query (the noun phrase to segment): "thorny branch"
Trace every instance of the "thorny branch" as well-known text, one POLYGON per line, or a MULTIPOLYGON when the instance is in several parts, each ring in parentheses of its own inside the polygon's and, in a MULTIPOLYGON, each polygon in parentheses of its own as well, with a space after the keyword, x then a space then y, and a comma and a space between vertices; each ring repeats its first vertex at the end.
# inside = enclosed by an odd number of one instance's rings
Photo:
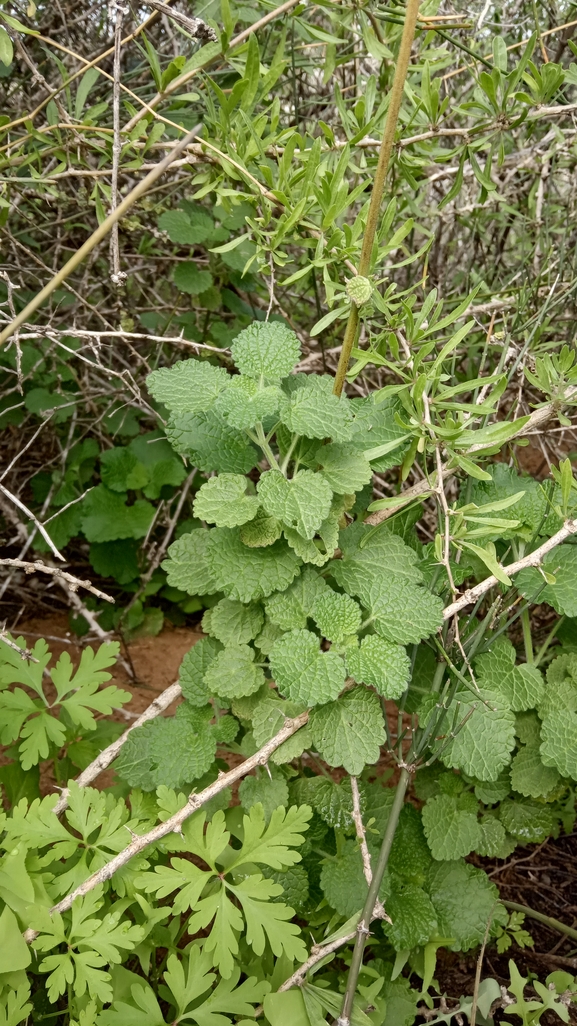
POLYGON ((52 567, 38 560, 31 562, 13 558, 0 558, 0 565, 10 566, 18 569, 22 569, 28 574, 39 572, 50 575, 65 582, 70 591, 74 593, 80 588, 84 588, 96 596, 114 604, 114 598, 97 588, 88 580, 83 580, 72 575, 58 567, 52 567))

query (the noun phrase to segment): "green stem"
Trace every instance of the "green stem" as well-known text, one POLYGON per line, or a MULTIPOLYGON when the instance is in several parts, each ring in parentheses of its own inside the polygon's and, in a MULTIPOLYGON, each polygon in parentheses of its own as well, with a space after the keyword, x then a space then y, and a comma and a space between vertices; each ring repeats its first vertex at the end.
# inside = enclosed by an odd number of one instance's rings
MULTIPOLYGON (((375 175, 359 263, 358 272, 359 276, 365 276, 369 273, 374 242, 377 229, 384 186, 394 142, 395 135, 412 48, 420 4, 420 0, 407 0, 406 14, 390 96, 389 104, 375 175)), ((357 330, 359 315, 357 306, 352 302, 336 374, 333 391, 338 397, 342 393, 351 353, 357 330)))
POLYGON ((551 929, 566 935, 577 941, 577 930, 557 920, 521 904, 501 899, 501 903, 509 910, 516 911, 523 913, 527 916, 550 927, 551 929))
POLYGON ((529 608, 525 607, 521 614, 521 620, 523 635, 526 662, 530 664, 534 663, 534 657, 529 608))
POLYGON ((563 614, 557 621, 547 636, 543 644, 539 650, 534 660, 535 666, 539 666, 556 634, 566 617, 563 614))
POLYGON ((264 430, 261 423, 256 425, 256 435, 257 441, 265 456, 268 461, 271 468, 280 472, 280 468, 276 459, 264 434, 264 430))
POLYGON ((292 456, 294 450, 301 436, 296 433, 291 441, 291 442, 282 464, 280 468, 282 473, 286 476, 290 460, 292 456))
POLYGON ((369 932, 369 927, 389 857, 410 777, 408 768, 402 767, 377 863, 373 870, 373 875, 361 917, 357 926, 357 933, 340 1017, 334 1026, 350 1026, 353 1009, 353 1003, 363 959, 364 950, 369 932))

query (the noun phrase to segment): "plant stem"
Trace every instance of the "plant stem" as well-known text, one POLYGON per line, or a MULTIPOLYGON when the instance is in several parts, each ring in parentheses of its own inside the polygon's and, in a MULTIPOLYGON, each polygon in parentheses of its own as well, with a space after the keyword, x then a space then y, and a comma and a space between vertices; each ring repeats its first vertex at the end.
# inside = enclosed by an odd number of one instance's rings
POLYGON ((350 1026, 353 1009, 353 1003, 367 938, 369 934, 369 926, 378 896, 380 887, 387 865, 401 810, 404 804, 405 795, 410 778, 409 768, 402 767, 377 863, 373 871, 373 876, 361 917, 357 926, 357 934, 340 1017, 334 1026, 350 1026))
POLYGON ((271 469, 280 470, 278 463, 264 434, 264 430, 261 423, 256 425, 256 437, 258 443, 270 465, 271 469))
MULTIPOLYGON (((406 15, 394 75, 387 115, 374 180, 358 269, 358 274, 365 277, 369 273, 374 242, 377 229, 382 197, 396 130, 410 58, 420 4, 420 0, 407 0, 406 15)), ((359 317, 358 308, 352 302, 334 383, 334 394, 341 395, 353 345, 355 340, 359 317)))
POLYGON ((522 611, 521 616, 521 620, 523 635, 526 662, 532 664, 534 661, 534 656, 532 640, 530 616, 528 607, 525 607, 522 611))
POLYGON ((546 925, 551 929, 566 935, 577 941, 577 930, 553 918, 534 910, 527 906, 501 899, 501 903, 509 910, 521 912, 533 919, 546 925))
POLYGON ((557 621, 547 636, 542 646, 538 651, 534 661, 536 666, 539 666, 545 655, 551 643, 554 639, 559 629, 563 623, 566 617, 563 614, 557 621))

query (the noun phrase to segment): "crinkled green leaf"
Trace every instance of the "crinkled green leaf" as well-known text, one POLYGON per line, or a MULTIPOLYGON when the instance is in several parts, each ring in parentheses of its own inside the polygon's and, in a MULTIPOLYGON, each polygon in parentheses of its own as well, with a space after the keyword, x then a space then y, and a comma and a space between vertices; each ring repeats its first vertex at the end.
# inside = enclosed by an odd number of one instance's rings
POLYGON ((198 413, 176 412, 171 415, 166 428, 166 434, 170 443, 177 452, 190 458, 191 462, 200 470, 204 472, 218 471, 222 473, 246 474, 257 465, 259 457, 257 449, 250 442, 245 434, 232 427, 213 410, 198 413))
POLYGON ((265 605, 267 615, 272 622, 283 630, 288 630, 306 627, 308 617, 316 599, 328 589, 326 582, 316 571, 309 567, 305 567, 291 586, 284 591, 275 593, 266 600, 265 605))
POLYGON ((269 777, 261 773, 259 777, 247 775, 241 783, 239 789, 239 799, 242 806, 247 812, 258 803, 262 804, 267 820, 278 806, 286 807, 288 803, 288 785, 282 776, 269 777))
POLYGON ((395 886, 386 904, 386 909, 392 920, 392 925, 386 924, 385 931, 396 951, 404 951, 426 944, 432 935, 436 933, 437 919, 435 910, 428 894, 420 887, 415 884, 407 883, 400 889, 395 886))
MULTIPOLYGON (((362 909, 367 896, 368 888, 364 874, 360 850, 356 842, 349 840, 344 844, 343 853, 325 862, 321 872, 321 888, 328 903, 342 916, 349 918, 362 909)), ((390 892, 390 880, 386 875, 380 889, 380 899, 386 901, 390 892)))
POLYGON ((196 296, 210 288, 213 283, 213 278, 209 271, 199 268, 195 262, 191 261, 182 261, 176 265, 173 275, 173 279, 174 283, 179 290, 188 294, 196 296))
MULTIPOLYGON (((287 702, 281 702, 274 697, 275 692, 269 691, 268 695, 255 707, 252 716, 252 728, 256 745, 260 748, 276 734, 284 725, 286 719, 297 715, 302 711, 303 706, 295 703, 287 702)), ((271 756, 271 761, 278 766, 299 757, 303 751, 312 746, 312 737, 307 723, 281 745, 271 756)), ((306 802, 304 797, 301 803, 306 802)))
POLYGON ((481 839, 481 833, 476 814, 459 808, 458 798, 449 795, 441 794, 428 800, 422 810, 423 827, 433 856, 438 861, 467 856, 471 851, 475 850, 481 839))
POLYGON ((269 658, 272 674, 281 693, 293 701, 303 702, 307 707, 328 702, 337 697, 344 685, 346 677, 344 662, 338 654, 331 651, 325 652, 321 651, 318 636, 305 629, 289 631, 274 644, 269 658))
POLYGON ((321 469, 321 473, 334 492, 341 494, 357 492, 372 480, 373 471, 370 464, 363 455, 362 451, 353 444, 332 443, 321 446, 316 452, 315 458, 321 469))
POLYGON ((160 785, 177 788, 202 776, 212 764, 216 750, 216 741, 208 723, 212 715, 211 706, 192 710, 197 716, 191 716, 191 711, 184 705, 179 707, 174 717, 159 717, 132 731, 124 745, 114 765, 116 772, 133 787, 140 787, 145 791, 155 790, 160 785))
POLYGON ((508 915, 504 909, 498 906, 499 893, 495 885, 491 883, 484 871, 462 861, 433 862, 429 870, 426 888, 430 896, 437 915, 438 931, 442 937, 454 939, 449 949, 456 951, 467 951, 482 943, 491 915, 493 922, 503 922, 508 915))
POLYGON ((373 471, 381 472, 400 464, 410 443, 406 440, 407 430, 398 424, 394 414, 399 414, 403 419, 406 415, 399 401, 395 398, 379 401, 374 394, 364 399, 353 399, 352 403, 355 415, 352 439, 355 445, 362 451, 373 450, 385 444, 398 444, 381 456, 370 460, 373 471))
POLYGON ((487 805, 493 805, 503 800, 511 792, 511 784, 509 768, 505 768, 494 781, 480 781, 473 779, 475 796, 482 802, 487 805))
POLYGON ((471 712, 470 716, 458 731, 457 735, 441 753, 441 761, 448 767, 459 769, 482 781, 496 781, 501 771, 509 764, 515 741, 515 718, 505 698, 496 692, 480 688, 479 701, 469 692, 460 692, 449 708, 447 722, 452 725, 454 713, 458 711, 459 723, 471 712))
POLYGON ((543 841, 551 834, 555 821, 549 805, 528 800, 507 798, 501 804, 499 810, 499 817, 507 832, 511 834, 522 844, 539 843, 543 841))
MULTIPOLYGON (((401 811, 397 828, 391 849, 389 861, 389 867, 391 871, 402 878, 421 885, 425 880, 427 871, 432 859, 431 852, 424 833, 421 813, 410 804, 406 803, 401 811)), ((378 825, 382 833, 388 819, 388 811, 392 804, 394 792, 392 788, 384 788, 383 792, 387 803, 387 815, 385 821, 378 825)), ((370 811, 370 805, 364 815, 365 821, 369 823, 370 811)))
POLYGON ((223 368, 196 359, 180 360, 169 368, 162 368, 151 373, 147 379, 147 387, 155 399, 163 404, 173 413, 190 413, 195 414, 209 410, 218 396, 231 380, 229 373, 223 368))
POLYGON ((189 649, 181 664, 181 668, 179 672, 179 679, 185 699, 196 707, 206 705, 210 696, 204 680, 204 675, 210 665, 216 658, 221 651, 223 646, 213 638, 202 638, 189 649))
POLYGON ((261 507, 252 521, 241 526, 240 537, 243 544, 252 547, 266 547, 273 544, 281 537, 282 531, 282 523, 275 518, 267 515, 261 507))
POLYGON ((215 230, 215 226, 210 214, 199 206, 192 209, 180 208, 163 212, 158 221, 158 226, 161 231, 166 231, 171 241, 181 245, 196 245, 210 241, 213 237, 215 230))
POLYGON ((202 529, 197 529, 183 535, 168 547, 168 557, 161 565, 167 574, 167 583, 192 595, 213 594, 219 590, 214 578, 209 560, 209 547, 212 532, 202 529))
POLYGON ((541 757, 545 766, 555 767, 562 776, 577 780, 577 712, 572 710, 556 710, 548 713, 543 721, 541 730, 542 742, 540 747, 541 757))
POLYGON ((342 766, 352 775, 359 775, 366 764, 373 764, 378 761, 381 746, 386 740, 382 710, 378 696, 362 687, 356 687, 336 700, 313 710, 309 721, 314 742, 323 758, 331 766, 342 766))
POLYGON ((308 903, 309 895, 309 883, 306 869, 301 865, 296 865, 284 871, 274 871, 263 867, 263 875, 282 887, 282 896, 272 896, 272 901, 285 901, 298 912, 305 909, 308 903))
POLYGON ((373 585, 367 593, 363 588, 357 592, 361 601, 369 610, 375 631, 386 640, 404 645, 418 642, 434 633, 443 623, 443 601, 441 597, 433 595, 424 588, 390 578, 373 585))
POLYGON ((553 574, 555 578, 555 584, 548 584, 541 590, 544 580, 539 570, 531 568, 520 571, 515 578, 515 583, 520 592, 527 598, 531 598, 539 592, 538 601, 549 604, 560 614, 570 617, 577 617, 577 546, 572 544, 564 544, 554 549, 544 557, 542 565, 544 570, 549 574, 553 574))
POLYGON ((504 638, 498 638, 489 651, 475 659, 475 672, 480 686, 501 694, 505 697, 513 711, 524 711, 538 706, 544 691, 544 683, 542 675, 536 667, 526 663, 515 666, 516 652, 510 641, 504 638))
POLYGON ((321 377, 310 376, 281 403, 280 416, 282 422, 291 432, 311 438, 323 439, 330 436, 335 442, 346 442, 350 440, 352 432, 353 415, 349 400, 345 396, 337 397, 332 392, 332 379, 325 380, 321 377))
POLYGON ((203 618, 202 626, 205 631, 226 645, 234 643, 246 644, 254 639, 262 628, 264 617, 261 606, 252 604, 248 605, 228 599, 222 599, 211 609, 206 612, 203 618))
POLYGON ((227 597, 246 603, 267 597, 276 591, 282 591, 290 585, 299 572, 299 560, 283 541, 279 541, 265 548, 251 548, 242 543, 238 529, 217 528, 209 532, 210 541, 207 552, 207 559, 216 588, 224 592, 227 597))
POLYGON ((332 490, 322 476, 309 470, 299 471, 291 480, 287 480, 279 471, 270 470, 262 474, 257 487, 258 495, 262 506, 269 515, 280 520, 288 527, 295 530, 306 539, 311 540, 329 514, 332 500, 332 490))
POLYGON ((503 857, 501 853, 506 842, 506 832, 501 822, 493 816, 487 815, 479 822, 480 834, 480 839, 477 844, 475 850, 479 855, 492 858, 499 857, 503 857))
MULTIPOLYGON (((291 794, 297 802, 310 805, 329 827, 350 829, 355 825, 352 817, 353 803, 350 778, 346 778, 338 784, 329 778, 322 776, 296 778, 291 784, 291 794)), ((365 785, 359 781, 360 805, 361 813, 368 821, 365 785)))
POLYGON ((398 700, 408 686, 410 674, 410 661, 404 647, 394 644, 375 635, 367 635, 360 643, 359 647, 347 649, 346 655, 347 671, 357 682, 373 686, 384 698, 398 700))
POLYGON ((196 494, 194 505, 194 515, 199 519, 221 527, 234 527, 239 526, 253 519, 259 507, 259 500, 256 496, 247 494, 247 479, 241 475, 224 473, 211 478, 202 485, 196 494))
POLYGON ((314 601, 310 612, 322 635, 332 642, 340 642, 346 637, 357 633, 360 628, 362 619, 360 607, 356 601, 346 594, 338 593, 326 588, 314 601))
POLYGON ((231 346, 231 352, 234 362, 241 373, 256 380, 263 378, 269 381, 279 381, 289 375, 300 357, 300 344, 295 333, 284 324, 274 321, 255 321, 236 337, 231 346))
POLYGON ((262 668, 255 664, 255 651, 246 644, 231 644, 219 652, 212 661, 205 674, 204 681, 209 691, 227 699, 246 696, 252 694, 260 689, 266 680, 262 668))
MULTIPOLYGON (((555 766, 545 765, 541 758, 539 742, 525 746, 514 756, 511 767, 511 784, 514 791, 527 797, 536 798, 546 797, 558 785, 560 778, 559 774, 555 766)), ((577 744, 574 750, 577 757, 577 744)))
POLYGON ((230 426, 239 430, 252 428, 258 423, 277 412, 282 394, 277 386, 260 387, 259 383, 245 376, 237 376, 232 378, 227 388, 220 394, 215 407, 218 414, 224 418, 230 426))

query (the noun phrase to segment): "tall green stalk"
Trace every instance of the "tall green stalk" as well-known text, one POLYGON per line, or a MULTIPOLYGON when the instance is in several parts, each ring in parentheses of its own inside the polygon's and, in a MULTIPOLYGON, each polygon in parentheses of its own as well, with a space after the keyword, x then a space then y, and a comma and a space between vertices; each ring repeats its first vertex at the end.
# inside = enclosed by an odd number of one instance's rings
MULTIPOLYGON (((390 100, 376 169, 358 269, 358 275, 366 277, 370 271, 373 246, 378 225, 381 203, 397 125, 416 27, 420 4, 420 0, 407 0, 406 14, 390 96, 390 100)), ((334 393, 340 397, 343 389, 351 353, 356 336, 359 317, 358 307, 352 302, 334 382, 334 393)))
POLYGON ((372 879, 360 920, 357 926, 357 933, 340 1017, 334 1026, 350 1026, 355 993, 367 938, 370 932, 369 927, 389 857, 410 777, 409 769, 402 767, 377 863, 374 867, 372 879))

